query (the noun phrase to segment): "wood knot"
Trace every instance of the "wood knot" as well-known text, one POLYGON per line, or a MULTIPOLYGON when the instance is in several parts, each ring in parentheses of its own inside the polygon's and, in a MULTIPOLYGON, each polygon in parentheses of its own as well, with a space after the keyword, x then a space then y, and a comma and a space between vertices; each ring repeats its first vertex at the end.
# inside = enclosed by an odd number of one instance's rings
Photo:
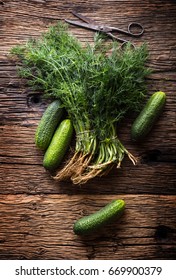
POLYGON ((142 155, 142 160, 141 158, 142 163, 147 163, 145 164, 149 163, 156 162, 160 161, 161 154, 162 154, 160 150, 155 149, 151 150, 150 150, 144 153, 146 154, 142 155))
POLYGON ((38 105, 41 103, 41 96, 37 94, 29 94, 27 97, 27 106, 29 107, 33 106, 38 105))
POLYGON ((172 229, 169 227, 164 225, 160 225, 156 227, 156 229, 154 237, 158 240, 165 240, 170 238, 171 236, 172 229))

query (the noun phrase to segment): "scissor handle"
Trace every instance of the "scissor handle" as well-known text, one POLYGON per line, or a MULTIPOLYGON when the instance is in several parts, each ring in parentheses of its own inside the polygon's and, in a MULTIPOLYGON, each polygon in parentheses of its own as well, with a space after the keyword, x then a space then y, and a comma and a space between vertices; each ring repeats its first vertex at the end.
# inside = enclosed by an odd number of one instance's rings
POLYGON ((132 48, 130 49, 135 49, 136 48, 134 44, 129 41, 124 41, 120 46, 121 49, 125 49, 125 48, 129 43, 129 46, 132 48))
POLYGON ((129 24, 128 27, 128 33, 133 36, 137 37, 141 36, 144 32, 144 28, 143 27, 140 23, 134 22, 133 22, 129 24), (136 28, 140 31, 135 32, 134 33, 133 28, 136 28))

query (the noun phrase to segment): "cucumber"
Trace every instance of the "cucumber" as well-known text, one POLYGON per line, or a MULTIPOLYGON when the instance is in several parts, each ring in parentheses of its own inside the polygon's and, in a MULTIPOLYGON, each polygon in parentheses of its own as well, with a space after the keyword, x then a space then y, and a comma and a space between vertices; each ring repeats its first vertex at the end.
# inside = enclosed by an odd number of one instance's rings
POLYGON ((63 114, 64 109, 61 107, 61 103, 59 100, 55 100, 48 106, 43 115, 41 119, 37 128, 35 136, 35 140, 36 146, 42 150, 46 150, 48 147, 50 143, 57 126, 58 126, 59 123, 63 114))
POLYGON ((53 170, 57 168, 61 162, 69 146, 73 133, 73 127, 71 121, 68 119, 64 119, 56 130, 49 146, 45 153, 43 161, 43 165, 46 169, 53 170))
POLYGON ((137 141, 141 140, 149 133, 153 126, 156 121, 160 115, 162 111, 166 101, 166 95, 164 92, 160 91, 156 92, 149 98, 149 99, 141 112, 134 122, 131 128, 131 137, 133 141, 137 141))
POLYGON ((114 219, 119 217, 123 214, 125 207, 125 202, 122 200, 114 200, 108 204, 104 207, 98 211, 88 216, 83 217, 77 221, 74 225, 73 229, 74 233, 78 235, 82 235, 90 233, 102 227, 114 219))

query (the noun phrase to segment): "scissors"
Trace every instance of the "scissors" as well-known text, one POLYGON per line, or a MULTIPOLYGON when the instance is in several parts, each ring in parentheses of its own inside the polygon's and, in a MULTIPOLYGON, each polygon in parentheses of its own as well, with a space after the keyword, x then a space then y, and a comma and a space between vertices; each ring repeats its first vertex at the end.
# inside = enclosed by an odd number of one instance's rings
POLYGON ((113 34, 113 32, 127 35, 133 37, 139 37, 144 33, 144 29, 142 25, 140 23, 134 22, 130 23, 128 26, 127 31, 124 30, 119 28, 103 25, 101 25, 97 23, 93 20, 80 14, 76 12, 72 11, 72 14, 83 21, 83 22, 65 19, 66 22, 75 26, 77 26, 91 30, 98 32, 104 33, 105 34, 109 37, 122 43, 122 45, 129 43, 134 47, 134 45, 129 41, 116 36, 116 35, 113 34), (136 29, 137 27, 138 31, 136 32, 133 31, 134 27, 136 29))

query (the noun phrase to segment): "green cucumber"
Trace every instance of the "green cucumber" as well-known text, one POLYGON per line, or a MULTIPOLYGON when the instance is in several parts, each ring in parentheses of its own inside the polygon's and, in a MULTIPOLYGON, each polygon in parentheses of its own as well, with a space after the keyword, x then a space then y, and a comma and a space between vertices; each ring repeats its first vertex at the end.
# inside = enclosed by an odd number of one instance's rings
POLYGON ((46 169, 53 170, 57 168, 61 162, 70 144, 73 133, 73 127, 71 121, 68 119, 64 119, 56 130, 49 146, 45 153, 43 161, 43 165, 46 169))
POLYGON ((37 128, 35 136, 35 140, 36 146, 42 150, 46 150, 48 147, 50 143, 57 126, 58 126, 59 123, 63 114, 64 109, 62 108, 61 103, 59 100, 55 100, 48 106, 43 115, 41 119, 37 128))
POLYGON ((137 141, 141 140, 149 133, 153 126, 156 121, 160 115, 162 111, 166 101, 166 95, 164 92, 160 91, 156 92, 149 98, 149 99, 141 112, 134 122, 131 129, 131 136, 132 140, 137 141))
POLYGON ((125 202, 122 200, 114 200, 108 204, 104 207, 98 211, 88 216, 83 217, 77 221, 76 222, 74 225, 73 229, 74 233, 78 235, 82 235, 90 233, 102 227, 114 219, 119 217, 123 214, 125 207, 125 202))

